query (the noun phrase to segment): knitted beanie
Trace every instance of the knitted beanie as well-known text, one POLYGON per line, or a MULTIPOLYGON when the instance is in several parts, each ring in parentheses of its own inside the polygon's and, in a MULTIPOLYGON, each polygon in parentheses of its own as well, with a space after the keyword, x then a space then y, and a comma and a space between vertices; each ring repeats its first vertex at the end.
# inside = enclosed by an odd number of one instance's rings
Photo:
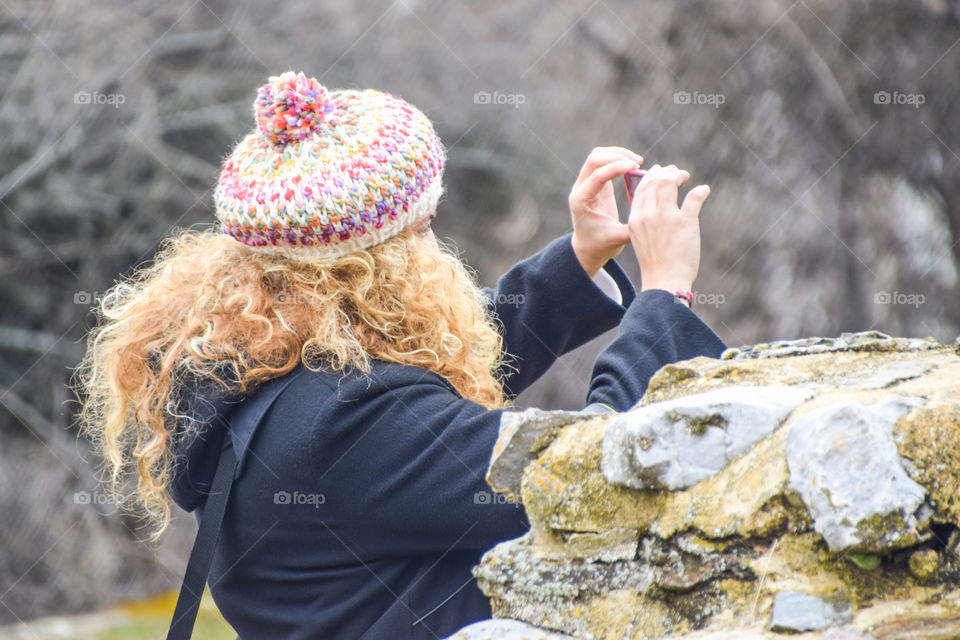
POLYGON ((327 90, 316 79, 288 71, 260 87, 254 106, 257 129, 242 139, 226 159, 214 194, 217 216, 223 232, 249 246, 294 258, 331 264, 344 255, 373 246, 400 233, 405 227, 433 212, 442 193, 442 173, 445 161, 444 149, 428 118, 419 109, 389 94, 373 90, 327 90))

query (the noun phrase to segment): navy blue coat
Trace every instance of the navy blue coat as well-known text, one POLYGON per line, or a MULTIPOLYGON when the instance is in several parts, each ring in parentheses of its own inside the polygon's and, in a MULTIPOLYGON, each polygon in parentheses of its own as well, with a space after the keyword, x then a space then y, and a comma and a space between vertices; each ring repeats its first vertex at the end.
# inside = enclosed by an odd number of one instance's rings
MULTIPOLYGON (((173 485, 175 502, 202 518, 203 504, 224 438, 230 436, 239 465, 208 583, 218 607, 243 639, 292 638, 437 639, 491 613, 470 572, 484 551, 501 541, 522 535, 529 527, 522 507, 493 499, 484 477, 502 414, 462 398, 442 376, 417 367, 376 361, 369 376, 299 369, 267 383, 247 400, 229 397, 201 387, 189 404, 189 413, 200 427, 198 436, 184 439, 173 485)), ((717 357, 724 347, 718 337, 687 307, 662 290, 634 294, 633 286, 613 260, 603 267, 616 281, 624 298, 622 306, 603 293, 580 267, 566 235, 507 272, 487 295, 503 326, 505 348, 519 370, 507 381, 509 394, 518 394, 541 376, 558 357, 619 324, 619 335, 596 359, 586 403, 602 403, 624 411, 640 399, 652 374, 664 364, 701 355, 717 357)))

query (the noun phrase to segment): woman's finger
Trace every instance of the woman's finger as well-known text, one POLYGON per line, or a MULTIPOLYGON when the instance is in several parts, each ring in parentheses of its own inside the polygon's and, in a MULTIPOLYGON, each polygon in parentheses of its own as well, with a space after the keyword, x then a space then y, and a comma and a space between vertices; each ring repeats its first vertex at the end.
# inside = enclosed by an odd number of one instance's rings
POLYGON ((643 160, 642 156, 622 147, 597 147, 592 150, 585 161, 578 176, 574 186, 577 186, 587 179, 592 173, 601 166, 618 159, 631 160, 637 165, 641 164, 643 160))
POLYGON ((655 199, 658 210, 663 211, 671 210, 675 211, 677 208, 679 186, 689 179, 690 175, 687 171, 678 169, 671 164, 671 168, 665 168, 663 174, 657 182, 655 199))
POLYGON ((636 164, 633 160, 623 159, 619 159, 610 162, 597 168, 580 184, 575 189, 574 193, 576 198, 583 200, 588 200, 597 196, 603 188, 609 181, 618 176, 623 174, 636 164))
POLYGON ((663 169, 659 164, 654 164, 647 172, 641 180, 633 196, 631 212, 631 218, 636 211, 638 216, 651 212, 655 206, 655 196, 653 192, 654 186, 663 169))
POLYGON ((704 202, 711 192, 709 185, 699 185, 688 192, 680 209, 681 215, 691 217, 698 217, 704 202))

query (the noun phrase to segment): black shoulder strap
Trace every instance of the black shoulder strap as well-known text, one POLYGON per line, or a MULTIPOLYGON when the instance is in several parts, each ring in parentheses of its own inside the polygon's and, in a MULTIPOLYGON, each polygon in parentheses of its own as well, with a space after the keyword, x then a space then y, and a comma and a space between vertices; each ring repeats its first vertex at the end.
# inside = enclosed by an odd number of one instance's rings
POLYGON ((201 599, 210 569, 214 552, 234 478, 236 466, 236 460, 231 437, 227 432, 211 486, 211 492, 207 498, 197 535, 191 552, 167 637, 167 640, 189 640, 192 634, 201 599))

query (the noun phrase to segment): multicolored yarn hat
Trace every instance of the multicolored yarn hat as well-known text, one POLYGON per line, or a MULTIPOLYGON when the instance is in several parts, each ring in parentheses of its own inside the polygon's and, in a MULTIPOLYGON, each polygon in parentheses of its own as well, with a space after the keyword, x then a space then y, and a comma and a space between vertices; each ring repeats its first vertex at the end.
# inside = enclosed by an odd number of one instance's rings
POLYGON ((214 195, 217 215, 224 233, 249 246, 297 258, 331 264, 344 255, 373 246, 400 233, 408 225, 433 212, 442 193, 442 175, 446 153, 428 118, 414 106, 389 94, 373 90, 328 90, 316 80, 301 73, 288 72, 271 78, 259 90, 254 108, 258 129, 241 140, 226 159, 214 195))

